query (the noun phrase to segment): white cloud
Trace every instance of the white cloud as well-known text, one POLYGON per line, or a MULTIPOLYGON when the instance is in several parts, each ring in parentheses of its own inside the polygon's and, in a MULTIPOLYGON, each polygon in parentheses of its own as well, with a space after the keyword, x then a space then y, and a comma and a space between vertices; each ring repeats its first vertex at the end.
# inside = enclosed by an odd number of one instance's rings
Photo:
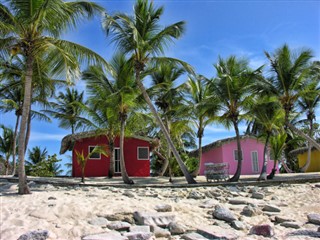
POLYGON ((206 132, 215 133, 227 133, 232 131, 232 129, 229 130, 220 126, 207 126, 205 129, 206 132))
MULTIPOLYGON (((212 126, 208 126, 205 128, 205 132, 210 133, 208 134, 213 133, 226 133, 235 134, 234 130, 233 128, 227 129, 222 126, 214 126, 210 125, 212 126)), ((246 131, 247 126, 239 126, 239 128, 240 134, 241 134, 246 131)))
POLYGON ((267 65, 267 63, 266 59, 261 58, 257 57, 253 57, 252 59, 251 57, 249 64, 251 68, 256 69, 262 66, 263 65, 267 65))
POLYGON ((30 137, 30 141, 61 141, 64 136, 65 138, 65 134, 53 134, 38 132, 32 132, 30 137))

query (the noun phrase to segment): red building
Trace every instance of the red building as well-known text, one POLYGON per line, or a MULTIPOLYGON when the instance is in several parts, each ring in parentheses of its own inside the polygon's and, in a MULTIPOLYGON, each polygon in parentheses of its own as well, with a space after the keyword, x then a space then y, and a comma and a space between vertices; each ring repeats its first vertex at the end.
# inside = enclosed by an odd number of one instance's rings
MULTIPOLYGON (((125 138, 124 143, 124 154, 126 169, 129 176, 138 176, 143 177, 150 176, 150 146, 151 138, 136 137, 125 138)), ((64 153, 68 150, 72 150, 72 177, 81 177, 81 170, 76 158, 76 151, 83 153, 85 157, 97 146, 108 145, 108 139, 103 135, 95 136, 95 132, 86 132, 82 133, 70 135, 63 138, 61 145, 60 154, 64 153)), ((110 157, 102 154, 95 153, 88 159, 85 170, 85 176, 89 177, 108 176, 108 174, 110 163, 110 157)), ((120 175, 121 171, 120 166, 119 136, 115 139, 113 156, 115 161, 115 171, 116 175, 120 175)))

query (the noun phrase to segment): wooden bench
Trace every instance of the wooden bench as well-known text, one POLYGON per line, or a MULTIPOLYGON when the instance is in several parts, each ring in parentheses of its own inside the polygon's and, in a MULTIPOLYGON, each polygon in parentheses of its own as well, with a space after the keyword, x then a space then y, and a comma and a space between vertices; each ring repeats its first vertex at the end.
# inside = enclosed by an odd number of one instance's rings
POLYGON ((212 181, 217 181, 224 180, 224 181, 229 179, 229 164, 227 163, 205 163, 205 169, 204 173, 208 182, 212 181))

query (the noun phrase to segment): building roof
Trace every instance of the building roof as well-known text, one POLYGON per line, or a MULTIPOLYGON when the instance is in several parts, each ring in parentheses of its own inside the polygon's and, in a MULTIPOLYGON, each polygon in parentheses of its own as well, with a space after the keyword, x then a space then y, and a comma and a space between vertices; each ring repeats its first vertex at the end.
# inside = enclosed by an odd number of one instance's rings
MULTIPOLYGON (((308 147, 304 147, 300 148, 293 150, 289 152, 289 155, 294 156, 301 154, 303 154, 308 151, 308 147)), ((315 147, 312 147, 312 151, 317 150, 315 147)))
MULTIPOLYGON (((91 131, 86 131, 88 132, 83 132, 74 134, 70 134, 64 137, 61 142, 60 153, 60 154, 64 154, 65 152, 69 150, 70 151, 72 150, 75 142, 85 138, 89 138, 98 136, 102 136, 101 132, 91 131)), ((154 139, 148 137, 136 136, 131 136, 131 138, 133 138, 149 142, 150 142, 154 139)))
MULTIPOLYGON (((202 152, 206 152, 212 149, 217 148, 225 144, 232 142, 236 140, 236 136, 234 137, 232 137, 219 140, 216 141, 206 145, 202 147, 202 152)), ((241 134, 240 139, 250 139, 248 138, 255 139, 259 139, 256 136, 252 135, 242 135, 241 134)), ((193 151, 190 153, 193 155, 198 153, 198 149, 193 151)))

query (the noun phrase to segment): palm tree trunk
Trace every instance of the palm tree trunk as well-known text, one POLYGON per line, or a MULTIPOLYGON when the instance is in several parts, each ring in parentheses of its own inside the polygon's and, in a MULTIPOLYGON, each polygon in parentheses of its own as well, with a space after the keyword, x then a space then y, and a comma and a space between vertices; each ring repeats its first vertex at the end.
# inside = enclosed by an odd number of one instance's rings
POLYGON ((320 151, 320 144, 315 141, 312 137, 310 137, 306 134, 300 130, 298 129, 290 123, 288 122, 287 121, 287 126, 294 132, 308 141, 309 143, 320 151))
POLYGON ((274 160, 274 161, 273 169, 277 170, 276 169, 277 160, 274 160))
POLYGON ((5 163, 5 167, 6 171, 5 169, 5 175, 8 175, 9 171, 9 163, 10 155, 9 154, 5 154, 7 155, 6 158, 5 163))
POLYGON ((274 158, 274 163, 273 168, 271 172, 267 177, 267 179, 271 179, 269 180, 273 179, 277 170, 276 167, 277 160, 275 159, 274 158))
POLYGON ((261 180, 266 180, 267 176, 267 156, 266 158, 267 154, 267 149, 269 141, 270 135, 270 133, 267 133, 267 135, 264 148, 263 165, 260 176, 259 175, 258 181, 261 180))
POLYGON ((286 163, 282 158, 280 161, 282 165, 287 173, 293 173, 294 171, 290 169, 286 163))
POLYGON ((24 90, 24 98, 22 115, 20 127, 19 138, 18 152, 19 158, 19 188, 18 193, 21 194, 29 194, 31 193, 26 181, 25 164, 25 145, 26 131, 31 103, 31 91, 32 87, 33 65, 33 59, 31 56, 27 56, 26 61, 26 72, 24 90))
POLYGON ((25 140, 25 153, 26 153, 30 137, 31 131, 31 106, 30 104, 29 115, 28 119, 27 130, 25 140))
POLYGON ((198 148, 199 146, 198 155, 198 163, 197 167, 192 174, 193 177, 197 177, 199 174, 201 165, 202 157, 202 141, 203 131, 202 124, 200 124, 198 131, 198 148))
POLYGON ((134 184, 133 180, 129 178, 129 177, 126 170, 124 155, 124 138, 125 128, 126 120, 126 116, 122 116, 125 114, 121 114, 120 119, 121 124, 120 141, 120 159, 121 175, 123 180, 125 184, 134 184))
POLYGON ((14 176, 16 173, 16 148, 17 136, 19 124, 20 119, 20 115, 17 115, 15 127, 15 129, 14 133, 12 147, 13 145, 13 153, 12 151, 13 157, 13 164, 12 175, 14 176))
MULTIPOLYGON (((312 146, 310 142, 308 142, 308 151, 307 160, 304 166, 302 167, 301 167, 300 171, 302 172, 306 172, 310 165, 311 161, 311 154, 312 146)), ((311 119, 309 119, 309 123, 310 127, 309 136, 312 137, 313 131, 313 120, 311 119)))
POLYGON ((238 158, 238 163, 236 171, 233 177, 228 180, 231 182, 235 182, 239 181, 241 173, 242 165, 242 154, 241 147, 240 136, 237 121, 234 121, 233 124, 234 124, 234 128, 236 133, 237 144, 238 158))
MULTIPOLYGON (((164 158, 164 161, 162 167, 160 171, 159 176, 163 176, 165 173, 169 165, 169 160, 171 156, 171 149, 169 145, 168 146, 167 156, 168 157, 164 158)), ((170 135, 169 121, 166 116, 166 122, 168 134, 170 135)), ((169 174, 170 176, 170 173, 169 174)))
POLYGON ((81 169, 81 182, 84 183, 85 183, 85 167, 84 165, 81 169))
POLYGON ((115 167, 114 150, 114 141, 113 137, 109 138, 108 139, 109 150, 110 152, 109 157, 110 161, 109 165, 108 176, 109 178, 113 178, 113 177, 115 173, 115 167))
POLYGON ((168 144, 171 148, 172 152, 176 159, 180 167, 180 168, 184 175, 188 183, 189 184, 193 184, 197 183, 192 177, 188 171, 180 156, 173 143, 161 119, 158 114, 149 97, 141 81, 140 80, 140 71, 136 69, 136 81, 138 86, 141 91, 142 94, 150 109, 157 121, 168 143, 168 144))
POLYGON ((153 153, 158 156, 159 159, 163 161, 167 160, 166 159, 161 153, 155 150, 153 150, 153 153))

